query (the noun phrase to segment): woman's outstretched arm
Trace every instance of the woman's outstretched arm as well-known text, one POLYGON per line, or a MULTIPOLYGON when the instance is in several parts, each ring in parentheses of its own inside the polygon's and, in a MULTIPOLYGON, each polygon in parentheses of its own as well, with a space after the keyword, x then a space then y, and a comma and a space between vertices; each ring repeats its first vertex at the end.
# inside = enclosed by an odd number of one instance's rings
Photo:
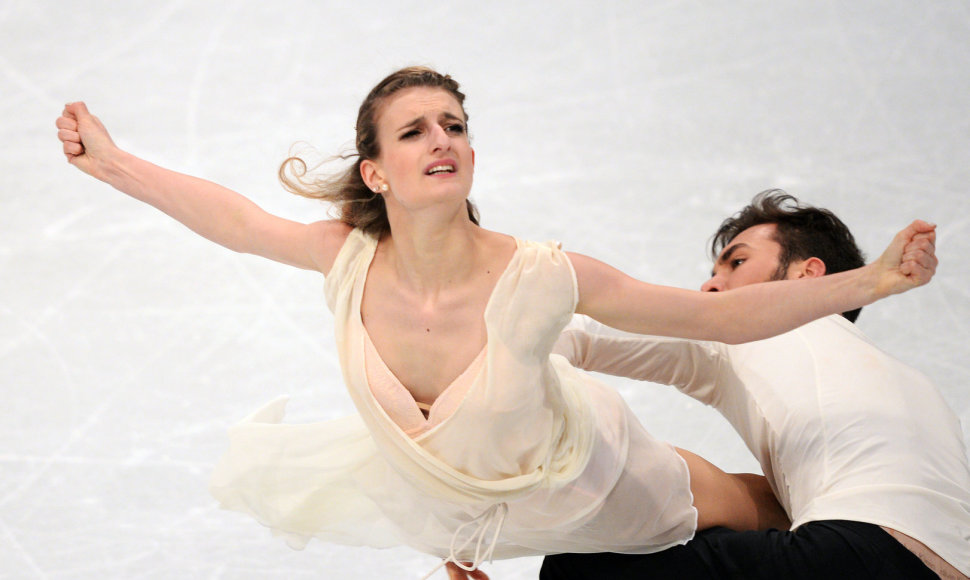
POLYGON ((727 292, 701 292, 648 284, 634 279, 599 261, 577 254, 569 255, 576 272, 579 289, 577 311, 610 326, 631 332, 734 343, 764 339, 788 331, 817 318, 854 309, 925 284, 933 277, 937 263, 934 247, 936 226, 917 220, 896 235, 890 245, 879 259, 861 268, 820 277, 778 281, 750 285, 727 292))
POLYGON ((162 168, 119 149, 99 120, 89 113, 83 102, 67 104, 56 124, 65 156, 72 165, 134 198, 154 206, 204 237, 235 251, 254 254, 298 267, 327 273, 349 230, 347 226, 335 221, 324 221, 306 225, 269 214, 245 197, 215 183, 162 168))

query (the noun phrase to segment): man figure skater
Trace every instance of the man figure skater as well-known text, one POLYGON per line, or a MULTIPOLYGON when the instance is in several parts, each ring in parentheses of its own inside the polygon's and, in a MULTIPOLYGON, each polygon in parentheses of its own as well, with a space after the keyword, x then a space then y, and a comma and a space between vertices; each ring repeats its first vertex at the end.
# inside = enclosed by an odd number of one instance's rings
MULTIPOLYGON (((775 493, 793 521, 791 531, 736 532, 720 528, 699 532, 691 542, 653 555, 565 554, 545 557, 541 580, 683 578, 966 579, 970 571, 970 470, 959 421, 927 378, 877 349, 852 323, 859 311, 822 319, 770 340, 733 346, 623 334, 579 317, 564 331, 555 350, 580 368, 671 385, 718 410, 730 421, 759 461, 775 493)), ((706 291, 726 291, 752 283, 833 273, 864 265, 862 255, 845 225, 829 211, 804 205, 778 189, 760 193, 748 207, 723 223, 712 242, 712 253, 717 256, 711 278, 701 288, 706 291)), ((924 266, 935 270, 934 233, 921 238, 932 260, 924 266)))

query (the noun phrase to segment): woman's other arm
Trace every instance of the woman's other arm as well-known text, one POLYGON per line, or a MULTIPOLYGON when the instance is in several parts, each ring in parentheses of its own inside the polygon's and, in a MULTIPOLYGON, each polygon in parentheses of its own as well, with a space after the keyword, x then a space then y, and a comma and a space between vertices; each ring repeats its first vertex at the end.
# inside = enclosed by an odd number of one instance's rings
POLYGON ((609 326, 632 332, 734 343, 746 342, 775 336, 818 318, 864 306, 882 298, 926 284, 934 275, 937 263, 934 246, 936 226, 917 220, 899 233, 879 259, 861 268, 816 278, 776 281, 750 285, 727 292, 703 292, 653 285, 636 280, 601 262, 578 254, 569 254, 576 273, 579 289, 578 313, 585 314, 609 326))

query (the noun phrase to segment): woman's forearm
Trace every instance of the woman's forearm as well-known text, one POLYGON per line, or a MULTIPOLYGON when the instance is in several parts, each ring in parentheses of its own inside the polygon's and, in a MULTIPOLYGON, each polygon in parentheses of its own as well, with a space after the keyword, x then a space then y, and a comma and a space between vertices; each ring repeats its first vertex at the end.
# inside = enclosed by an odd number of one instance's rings
POLYGON ((621 311, 609 308, 587 313, 606 324, 629 332, 722 342, 734 344, 767 338, 786 332, 818 318, 860 307, 880 298, 868 270, 861 269, 818 278, 769 282, 751 285, 724 292, 703 292, 651 285, 630 279, 616 295, 626 297, 615 302, 624 305, 621 311))
POLYGON ((873 266, 867 266, 855 270, 816 278, 775 281, 749 285, 726 292, 701 294, 710 303, 701 309, 699 321, 703 327, 703 320, 709 320, 712 336, 698 337, 733 344, 769 338, 796 328, 811 321, 828 315, 841 313, 867 305, 889 295, 888 287, 881 286, 873 266))
POLYGON ((118 149, 109 159, 102 162, 98 177, 116 189, 152 206, 162 211, 200 235, 233 250, 243 252, 248 250, 246 230, 251 219, 263 210, 240 194, 212 182, 163 168, 118 149))
POLYGON ((935 226, 918 220, 900 231, 877 261, 861 268, 815 278, 775 281, 750 285, 724 292, 700 292, 653 285, 636 280, 594 259, 577 254, 570 254, 579 287, 577 310, 609 326, 630 332, 732 343, 746 342, 775 336, 818 318, 859 308, 892 294, 900 293, 927 283, 935 272, 937 261, 935 254, 935 226))

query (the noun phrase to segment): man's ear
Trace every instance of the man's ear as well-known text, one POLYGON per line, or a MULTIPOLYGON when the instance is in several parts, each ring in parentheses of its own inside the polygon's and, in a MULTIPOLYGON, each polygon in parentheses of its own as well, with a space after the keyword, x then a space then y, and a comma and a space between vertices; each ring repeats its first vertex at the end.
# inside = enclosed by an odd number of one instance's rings
POLYGON ((824 276, 826 272, 826 267, 823 261, 816 257, 812 257, 805 260, 794 262, 789 265, 788 274, 788 279, 794 279, 806 277, 811 278, 824 276))
POLYGON ((373 191, 379 191, 380 186, 384 182, 377 165, 373 160, 368 159, 361 161, 360 170, 361 178, 366 186, 373 191))

